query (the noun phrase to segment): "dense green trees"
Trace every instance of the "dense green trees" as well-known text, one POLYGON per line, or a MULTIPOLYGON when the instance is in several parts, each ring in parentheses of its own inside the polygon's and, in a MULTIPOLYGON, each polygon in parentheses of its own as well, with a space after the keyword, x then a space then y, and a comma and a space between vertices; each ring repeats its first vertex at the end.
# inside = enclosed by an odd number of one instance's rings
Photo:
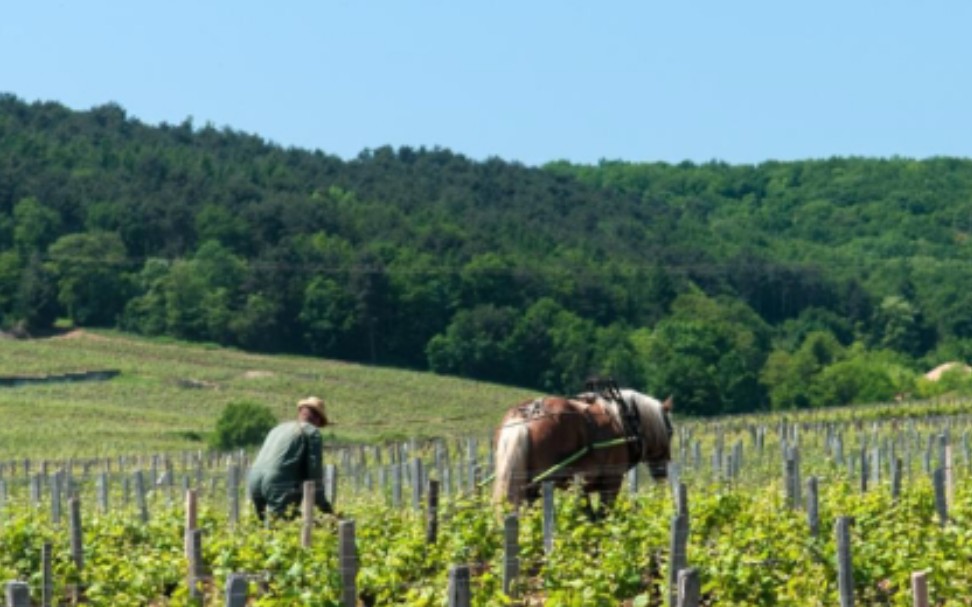
MULTIPOLYGON (((377 148, 346 162, 319 152, 280 148, 251 135, 185 123, 150 127, 130 118, 115 104, 76 113, 54 103, 30 103, 0 95, 0 326, 44 332, 59 318, 80 326, 116 326, 139 333, 203 340, 263 351, 305 353, 385 365, 398 365, 560 392, 577 389, 589 373, 607 374, 663 397, 672 393, 683 412, 719 414, 751 409, 808 407, 888 398, 901 393, 936 394, 919 373, 945 360, 972 358, 972 299, 964 289, 972 279, 972 161, 841 158, 750 166, 607 162, 591 167, 560 162, 536 169, 496 159, 478 163, 443 149, 377 148)), ((963 378, 945 383, 960 391, 963 378)))
POLYGON ((58 302, 72 322, 78 325, 95 326, 110 326, 115 324, 119 313, 128 297, 126 268, 128 262, 124 245, 117 233, 96 231, 63 235, 48 248, 49 264, 55 275, 58 287, 58 302))

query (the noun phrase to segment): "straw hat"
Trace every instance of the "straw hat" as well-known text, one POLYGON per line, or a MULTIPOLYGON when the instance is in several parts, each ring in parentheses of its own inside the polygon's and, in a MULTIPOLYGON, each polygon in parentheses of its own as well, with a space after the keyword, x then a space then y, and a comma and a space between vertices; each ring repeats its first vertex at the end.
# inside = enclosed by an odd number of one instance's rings
POLYGON ((322 426, 330 424, 329 423, 325 410, 324 401, 317 397, 312 396, 303 399, 298 402, 297 405, 298 410, 303 407, 309 408, 318 414, 322 421, 322 426))

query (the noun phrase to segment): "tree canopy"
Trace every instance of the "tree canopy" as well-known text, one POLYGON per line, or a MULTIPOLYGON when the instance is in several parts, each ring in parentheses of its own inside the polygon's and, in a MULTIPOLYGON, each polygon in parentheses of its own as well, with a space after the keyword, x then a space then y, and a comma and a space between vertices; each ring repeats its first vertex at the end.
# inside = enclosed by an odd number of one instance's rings
POLYGON ((316 151, 282 148, 256 136, 208 125, 144 125, 113 103, 83 111, 0 95, 0 325, 33 333, 49 329, 59 317, 80 326, 118 327, 131 332, 207 341, 260 351, 310 354, 380 365, 395 365, 561 392, 576 390, 591 373, 611 374, 628 385, 675 397, 683 411, 708 414, 857 402, 932 388, 918 380, 921 371, 949 359, 972 357, 972 299, 965 292, 972 266, 972 160, 836 158, 752 165, 603 162, 596 165, 551 164, 533 168, 495 158, 477 162, 445 149, 380 147, 347 161, 316 151))

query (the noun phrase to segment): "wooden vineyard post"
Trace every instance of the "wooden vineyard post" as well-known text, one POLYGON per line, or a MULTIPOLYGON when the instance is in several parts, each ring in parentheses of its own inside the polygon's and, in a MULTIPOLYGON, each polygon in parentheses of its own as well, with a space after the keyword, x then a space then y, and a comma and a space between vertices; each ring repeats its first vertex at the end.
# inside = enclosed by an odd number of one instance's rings
POLYGON ((940 433, 935 441, 937 444, 937 458, 939 467, 944 468, 946 467, 946 452, 948 445, 948 437, 946 433, 940 433))
POLYGON ((835 437, 834 442, 834 457, 835 461, 838 466, 844 466, 845 464, 844 446, 843 439, 843 434, 838 432, 835 437))
POLYGON ((426 544, 433 545, 437 542, 438 522, 439 484, 438 480, 430 479, 428 482, 427 511, 426 515, 427 519, 426 530, 426 544))
POLYGON ((171 505, 173 500, 174 474, 171 460, 169 457, 165 457, 163 461, 163 468, 162 477, 166 492, 166 504, 171 505))
POLYGON ((793 487, 793 507, 797 508, 802 501, 801 489, 802 491, 801 474, 801 452, 797 438, 796 430, 797 426, 794 424, 794 444, 789 449, 789 454, 792 458, 794 462, 793 467, 793 475, 792 479, 793 487))
POLYGON ((875 486, 879 486, 881 481, 881 451, 880 446, 875 446, 871 451, 871 462, 869 470, 875 486))
POLYGON ((42 547, 41 560, 42 558, 42 607, 51 607, 53 599, 53 575, 52 571, 53 553, 52 543, 46 541, 42 547))
POLYGON ((29 588, 27 583, 19 581, 8 581, 5 586, 5 597, 7 607, 30 607, 30 601, 29 588))
POLYGON ((157 454, 152 456, 150 463, 149 476, 149 482, 153 490, 153 499, 157 492, 156 488, 160 485, 159 466, 159 457, 157 454))
POLYGON ((496 458, 495 445, 491 436, 487 434, 484 441, 487 446, 487 455, 480 479, 490 477, 494 474, 495 456, 496 458))
POLYGON ((137 506, 139 510, 141 521, 143 524, 148 523, 149 518, 146 495, 146 488, 144 474, 142 470, 137 470, 135 473, 135 489, 137 506))
POLYGON ((911 580, 911 584, 913 599, 913 607, 929 607, 929 603, 926 573, 923 571, 912 573, 911 580))
POLYGON ((55 525, 59 525, 61 520, 61 507, 62 503, 61 494, 61 485, 59 482, 59 473, 56 473, 51 479, 50 490, 51 488, 51 500, 50 504, 51 510, 51 522, 55 525))
POLYGON ((198 500, 196 491, 191 489, 185 492, 185 519, 184 550, 187 558, 191 558, 192 542, 192 533, 197 529, 197 518, 198 500))
POLYGON ((392 475, 392 504, 393 508, 397 509, 401 508, 402 496, 402 467, 400 463, 393 463, 391 471, 392 475))
POLYGON ((31 477, 30 486, 30 499, 33 507, 39 507, 41 498, 41 477, 38 473, 31 477))
MULTIPOLYGON (((72 497, 69 502, 69 529, 71 557, 79 576, 84 567, 83 554, 82 534, 80 500, 76 497, 72 497)), ((79 604, 81 592, 79 587, 75 586, 73 590, 74 604, 79 604)))
POLYGON ((204 462, 201 456, 195 457, 194 467, 195 481, 195 485, 197 490, 203 486, 204 470, 204 462))
POLYGON ((131 495, 131 482, 128 476, 122 476, 122 500, 123 508, 128 509, 130 503, 131 495))
POLYGON ((340 522, 338 527, 339 551, 338 557, 340 570, 342 604, 346 607, 355 607, 357 603, 357 596, 356 579, 358 567, 355 532, 355 524, 353 520, 345 520, 340 522))
POLYGON ((477 455, 478 447, 476 439, 474 437, 470 437, 467 442, 467 455, 468 477, 467 475, 468 491, 470 494, 474 494, 476 490, 477 474, 477 455))
POLYGON ((791 509, 795 509, 798 504, 798 489, 799 480, 797 451, 796 447, 787 446, 785 449, 784 463, 786 498, 787 504, 791 509))
POLYGON ((697 569, 693 568, 686 568, 679 570, 677 578, 678 592, 677 607, 698 607, 700 600, 700 583, 697 569))
POLYGON ((860 455, 860 490, 862 494, 867 492, 868 488, 869 468, 866 445, 862 445, 860 455))
POLYGON ((412 461, 412 469, 411 479, 412 489, 412 505, 414 510, 418 511, 421 509, 422 495, 422 489, 423 467, 422 460, 416 457, 412 461))
POLYGON ((671 461, 666 464, 666 472, 672 492, 675 492, 680 483, 680 469, 678 463, 673 461, 671 461))
POLYGON ((107 514, 109 510, 109 490, 110 490, 108 473, 104 472, 98 474, 97 486, 97 490, 99 507, 102 514, 107 514))
POLYGON ((963 431, 961 438, 963 457, 964 462, 966 466, 972 465, 972 444, 970 444, 970 440, 968 431, 963 431))
POLYGON ((891 481, 892 489, 892 499, 896 504, 900 496, 902 479, 903 464, 902 459, 899 457, 894 460, 894 467, 892 471, 892 477, 891 481))
POLYGON ((71 553, 72 559, 79 573, 83 568, 84 564, 83 559, 83 553, 81 515, 81 504, 79 498, 75 497, 70 499, 69 504, 69 519, 70 541, 71 553))
POLYGON ((337 486, 338 476, 337 467, 333 464, 329 464, 324 466, 324 479, 323 479, 326 498, 332 507, 336 510, 337 486))
POLYGON ((938 515, 940 524, 943 528, 947 524, 948 520, 948 506, 946 497, 945 478, 946 476, 944 468, 935 468, 933 475, 933 479, 936 511, 938 515))
POLYGON ((811 476, 807 481, 806 511, 809 530, 811 535, 815 538, 819 533, 819 510, 818 487, 818 482, 816 476, 811 476))
POLYGON ((549 556, 553 550, 553 541, 555 522, 554 497, 554 487, 552 481, 544 481, 542 485, 543 513, 543 537, 544 553, 549 556))
POLYGON ((509 596, 513 596, 514 583, 519 574, 519 520, 517 514, 510 514, 506 516, 504 523, 504 550, 503 573, 503 592, 509 596))
POLYGON ((744 446, 741 440, 734 445, 732 457, 733 465, 731 473, 732 480, 737 480, 743 468, 743 456, 744 446))
POLYGON ((303 486, 302 515, 301 538, 301 546, 308 549, 311 545, 314 522, 314 514, 316 485, 314 481, 304 481, 303 486))
POLYGON ((389 482, 390 476, 387 466, 379 464, 377 471, 377 486, 384 496, 390 492, 390 486, 389 482))
MULTIPOLYGON (((441 480, 445 480, 445 472, 448 467, 448 454, 444 443, 441 439, 437 439, 434 444, 434 466, 437 474, 437 478, 441 480)), ((446 490, 444 486, 442 490, 446 490)))
POLYGON ((450 568, 448 582, 448 607, 471 607, 470 571, 468 566, 462 565, 457 565, 450 568))
POLYGON ((687 566, 687 544, 689 524, 687 515, 676 515, 671 518, 670 535, 670 557, 668 582, 669 580, 669 599, 668 604, 672 607, 676 607, 678 598, 678 572, 687 566))
POLYGON ((189 591, 189 598, 192 604, 201 604, 202 600, 202 591, 200 587, 201 579, 203 573, 202 552, 202 530, 196 529, 191 532, 191 544, 189 558, 188 585, 189 591))
POLYGON ((239 484, 240 468, 234 464, 227 467, 227 487, 226 487, 228 503, 228 519, 231 526, 235 526, 239 523, 240 511, 239 484))
POLYGON ((944 472, 945 496, 946 507, 951 507, 954 503, 954 484, 952 460, 953 456, 951 444, 945 444, 943 456, 944 460, 942 465, 944 472))
POLYGON ((840 607, 853 607, 854 601, 853 589, 854 585, 853 578, 850 541, 850 519, 846 517, 839 517, 836 522, 837 550, 839 603, 840 607))
POLYGON ((684 516, 687 523, 689 517, 688 496, 687 486, 681 481, 676 488, 676 515, 680 516, 684 516))
POLYGON ((245 575, 237 574, 230 574, 227 578, 225 588, 225 607, 245 607, 248 599, 248 583, 245 575))

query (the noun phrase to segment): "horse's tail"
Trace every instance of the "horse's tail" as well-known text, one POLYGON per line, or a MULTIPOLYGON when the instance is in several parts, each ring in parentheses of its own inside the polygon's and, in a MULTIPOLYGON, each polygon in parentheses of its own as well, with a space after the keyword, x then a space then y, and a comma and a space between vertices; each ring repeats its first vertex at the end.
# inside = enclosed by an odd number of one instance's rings
POLYGON ((493 502, 498 503, 507 500, 517 504, 523 496, 523 488, 527 481, 527 465, 529 432, 527 424, 522 420, 516 420, 506 424, 501 428, 498 436, 495 457, 495 475, 493 497, 493 502))

